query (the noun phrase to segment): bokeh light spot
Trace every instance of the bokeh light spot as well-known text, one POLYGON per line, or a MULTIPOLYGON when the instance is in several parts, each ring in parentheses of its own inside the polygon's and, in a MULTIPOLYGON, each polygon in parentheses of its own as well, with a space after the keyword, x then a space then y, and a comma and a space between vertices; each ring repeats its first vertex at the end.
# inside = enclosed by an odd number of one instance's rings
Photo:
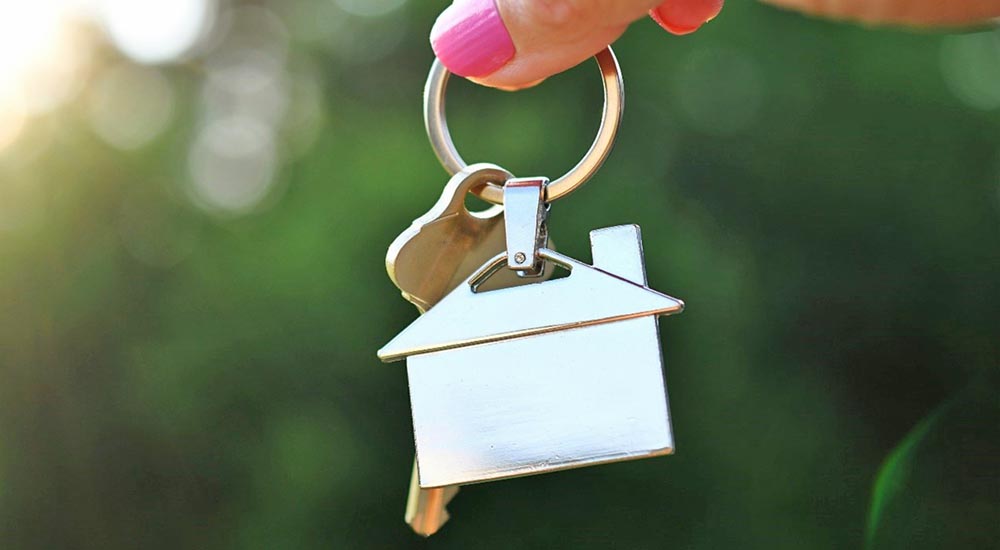
POLYGON ((707 134, 725 136, 737 135, 751 131, 759 119, 764 96, 764 83, 759 64, 750 56, 742 52, 729 49, 704 49, 695 51, 683 62, 676 76, 674 89, 681 111, 693 127, 707 134))
POLYGON ((277 160, 273 132, 269 127, 254 119, 242 115, 208 121, 193 144, 189 158, 189 166, 192 184, 191 191, 196 203, 207 210, 237 214, 251 211, 267 194, 273 181, 277 160))
POLYGON ((1000 107, 1000 34, 992 32, 948 36, 942 43, 941 54, 941 70, 947 86, 957 98, 967 105, 981 110, 992 110, 1000 107))
POLYGON ((231 52, 244 51, 263 52, 284 62, 290 45, 290 34, 285 22, 273 11, 265 7, 253 5, 243 5, 238 7, 227 9, 221 15, 216 39, 212 46, 212 55, 226 55, 231 52))
POLYGON ((253 6, 244 6, 225 13, 224 34, 205 60, 204 66, 207 77, 204 81, 201 98, 203 120, 240 116, 252 118, 271 128, 276 127, 285 115, 289 99, 286 65, 289 43, 288 30, 282 21, 269 9, 253 6))
POLYGON ((177 60, 194 48, 214 23, 215 3, 211 0, 104 0, 101 15, 109 37, 124 54, 139 62, 153 64, 177 60))
POLYGON ((83 87, 86 69, 89 62, 89 50, 78 43, 77 36, 67 32, 50 45, 46 57, 31 67, 23 77, 22 86, 25 90, 26 109, 30 115, 45 114, 72 100, 83 87))
POLYGON ((169 81, 158 70, 127 64, 123 64, 103 70, 94 83, 89 100, 89 115, 91 127, 106 142, 117 149, 132 150, 145 146, 167 128, 172 119, 175 108, 175 95, 169 81))
POLYGON ((259 50, 222 52, 209 58, 207 63, 208 77, 204 83, 203 100, 207 117, 222 117, 237 114, 244 114, 273 125, 282 119, 288 102, 283 63, 279 58, 259 50))

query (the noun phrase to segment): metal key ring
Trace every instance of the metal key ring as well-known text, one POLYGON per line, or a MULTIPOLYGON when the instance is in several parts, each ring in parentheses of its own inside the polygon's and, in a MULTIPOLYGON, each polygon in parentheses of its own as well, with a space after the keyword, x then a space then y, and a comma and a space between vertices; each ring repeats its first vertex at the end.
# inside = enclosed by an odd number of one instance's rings
MULTIPOLYGON (((546 201, 551 202, 568 194, 593 176, 610 153, 621 119, 624 106, 624 89, 622 75, 616 58, 611 48, 607 47, 595 56, 601 71, 604 96, 601 124, 594 142, 579 163, 564 175, 548 184, 547 188, 546 201)), ((453 175, 467 166, 454 145, 446 122, 445 105, 445 92, 450 73, 439 60, 434 59, 424 90, 424 116, 427 133, 436 155, 449 174, 453 175)), ((471 191, 482 199, 495 204, 503 204, 503 182, 495 182, 477 188, 471 191)))

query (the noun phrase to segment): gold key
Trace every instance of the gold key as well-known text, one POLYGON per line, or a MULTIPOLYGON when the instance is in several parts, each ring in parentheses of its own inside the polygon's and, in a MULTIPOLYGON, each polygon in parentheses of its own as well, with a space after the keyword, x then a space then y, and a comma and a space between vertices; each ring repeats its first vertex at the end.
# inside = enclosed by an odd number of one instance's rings
MULTIPOLYGON (((506 234, 502 206, 495 205, 481 212, 470 212, 465 205, 465 197, 469 192, 490 183, 502 183, 513 178, 512 174, 496 165, 482 163, 472 165, 460 171, 448 181, 439 199, 429 211, 417 219, 390 245, 386 260, 388 274, 405 299, 413 303, 422 314, 462 282, 482 264, 506 248, 506 234)), ((420 489, 416 460, 412 474, 404 521, 416 532, 424 537, 434 534, 449 518, 446 506, 459 490, 457 485, 428 489, 420 489)), ((539 277, 524 278, 511 271, 499 273, 483 286, 483 290, 510 287, 546 279, 551 275, 553 267, 549 262, 539 277)), ((549 240, 546 247, 554 248, 549 240)))

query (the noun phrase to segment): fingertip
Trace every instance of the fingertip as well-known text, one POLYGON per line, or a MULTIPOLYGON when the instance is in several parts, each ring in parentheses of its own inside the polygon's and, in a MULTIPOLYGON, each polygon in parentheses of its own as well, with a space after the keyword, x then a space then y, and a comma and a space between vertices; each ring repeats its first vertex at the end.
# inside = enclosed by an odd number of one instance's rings
POLYGON ((681 26, 661 16, 659 10, 653 8, 648 15, 662 28, 672 34, 680 36, 692 33, 700 28, 701 24, 690 26, 681 26))
POLYGON ((501 17, 495 0, 458 0, 446 9, 438 18, 431 31, 430 40, 432 48, 438 58, 453 73, 466 77, 484 77, 496 72, 515 56, 515 47, 510 35, 501 17))
POLYGON ((704 24, 715 18, 721 12, 725 0, 669 0, 652 9, 649 13, 650 17, 662 28, 675 35, 684 35, 692 33, 697 30, 704 24))
POLYGON ((537 86, 546 80, 546 78, 538 79, 527 83, 514 85, 498 84, 494 83, 488 78, 484 78, 468 77, 467 79, 474 83, 484 86, 494 88, 502 91, 513 92, 537 86))
POLYGON ((440 15, 431 32, 430 43, 440 62, 453 73, 482 85, 507 90, 516 90, 534 86, 544 78, 563 71, 578 64, 617 39, 629 24, 647 12, 651 4, 659 0, 618 0, 614 2, 573 0, 456 0, 440 15))

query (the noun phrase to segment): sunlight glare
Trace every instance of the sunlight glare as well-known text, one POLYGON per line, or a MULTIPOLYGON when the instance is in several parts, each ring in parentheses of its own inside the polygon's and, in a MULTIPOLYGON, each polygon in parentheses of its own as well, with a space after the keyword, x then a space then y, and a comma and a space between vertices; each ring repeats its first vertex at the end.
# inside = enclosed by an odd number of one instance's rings
POLYGON ((53 0, 29 2, 16 0, 0 0, 0 149, 9 146, 17 139, 29 118, 52 110, 69 100, 81 88, 83 68, 87 60, 86 52, 78 46, 81 37, 74 27, 75 19, 83 5, 84 0, 53 0))
POLYGON ((8 90, 0 89, 0 152, 13 143, 20 135, 25 122, 25 111, 21 97, 8 90))
POLYGON ((0 0, 0 88, 7 88, 20 85, 24 74, 40 63, 51 53, 54 44, 58 43, 65 23, 64 10, 65 5, 58 1, 46 1, 28 2, 21 0, 0 0))
POLYGON ((129 57, 140 63, 153 64, 175 61, 181 58, 197 45, 214 23, 215 2, 208 0, 103 0, 101 16, 108 35, 117 47, 129 57))

